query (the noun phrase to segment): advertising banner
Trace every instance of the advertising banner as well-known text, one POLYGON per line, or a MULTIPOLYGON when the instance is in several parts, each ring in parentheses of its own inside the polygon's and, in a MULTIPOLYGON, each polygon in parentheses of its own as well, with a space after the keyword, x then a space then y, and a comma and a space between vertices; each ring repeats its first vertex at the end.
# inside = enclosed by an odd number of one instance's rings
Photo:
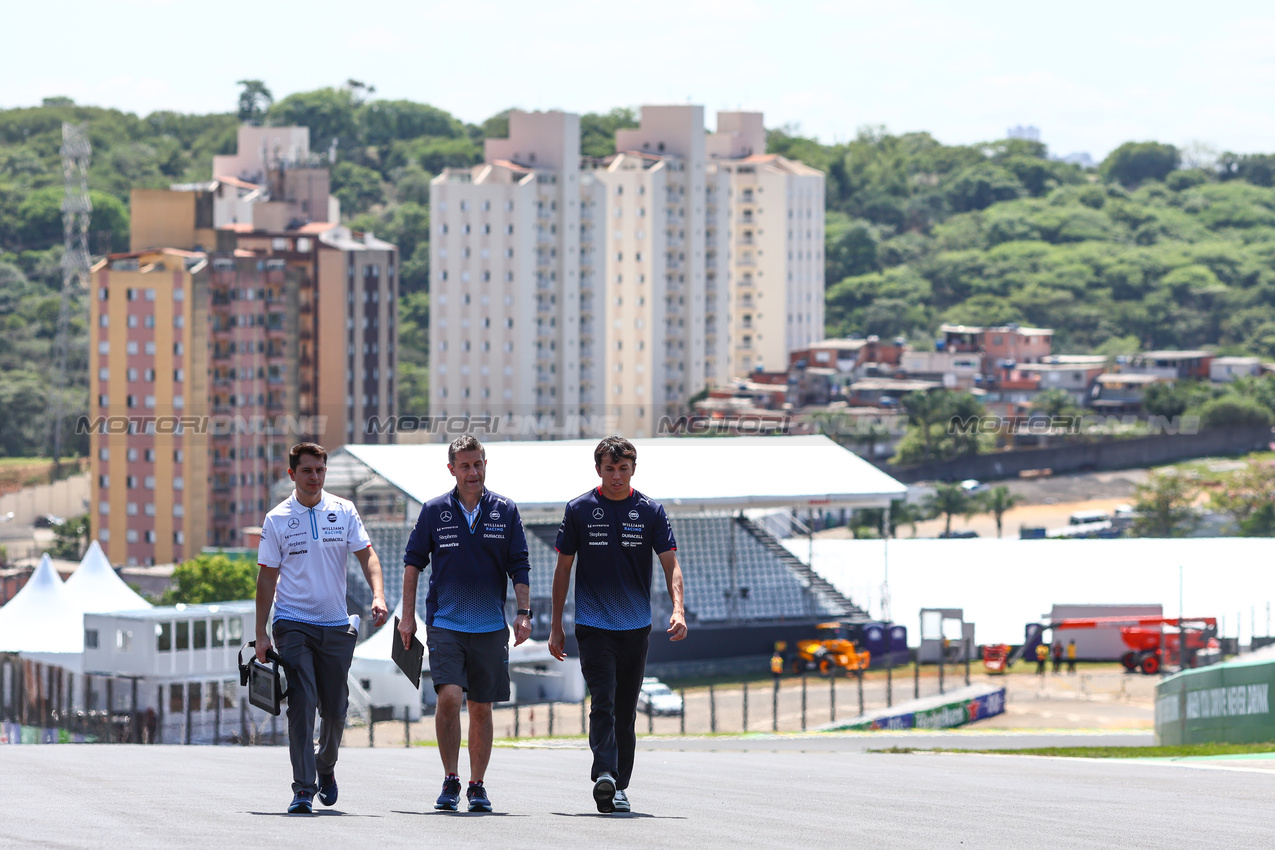
POLYGON ((1161 746, 1209 742, 1254 743, 1275 740, 1275 718, 1271 713, 1271 684, 1275 679, 1275 659, 1231 662, 1179 673, 1164 680, 1156 687, 1155 726, 1157 741, 1161 746))
POLYGON ((953 728, 1003 713, 1005 709, 1005 688, 991 689, 987 686, 971 686, 948 694, 909 702, 842 723, 821 727, 821 731, 855 731, 953 728))

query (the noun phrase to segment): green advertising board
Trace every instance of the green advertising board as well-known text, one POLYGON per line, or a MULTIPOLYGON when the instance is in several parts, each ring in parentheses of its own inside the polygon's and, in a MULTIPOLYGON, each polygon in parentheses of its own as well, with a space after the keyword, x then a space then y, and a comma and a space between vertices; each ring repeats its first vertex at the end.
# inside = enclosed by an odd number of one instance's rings
POLYGON ((1165 679, 1156 686, 1155 729, 1158 745, 1174 745, 1215 742, 1238 743, 1255 743, 1275 740, 1275 716, 1271 712, 1271 691, 1275 676, 1275 657, 1247 661, 1235 661, 1182 672, 1165 679))

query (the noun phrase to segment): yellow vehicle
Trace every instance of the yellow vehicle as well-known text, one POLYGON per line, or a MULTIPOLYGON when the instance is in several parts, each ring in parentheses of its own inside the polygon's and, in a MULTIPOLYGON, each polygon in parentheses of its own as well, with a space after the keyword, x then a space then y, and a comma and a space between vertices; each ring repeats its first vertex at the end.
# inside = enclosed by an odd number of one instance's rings
POLYGON ((868 669, 872 654, 867 650, 858 651, 855 643, 847 638, 847 630, 841 622, 827 622, 816 625, 817 639, 798 640, 796 651, 790 659, 791 671, 796 674, 809 670, 817 670, 821 675, 828 676, 838 667, 848 672, 868 669))

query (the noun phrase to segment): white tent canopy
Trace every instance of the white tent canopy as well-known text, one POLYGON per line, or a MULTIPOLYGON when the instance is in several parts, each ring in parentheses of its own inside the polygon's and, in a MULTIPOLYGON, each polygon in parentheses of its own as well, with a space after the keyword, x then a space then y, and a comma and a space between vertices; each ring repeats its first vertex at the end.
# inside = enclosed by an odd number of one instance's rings
MULTIPOLYGON (((672 510, 807 506, 834 507, 881 507, 906 494, 905 486, 823 435, 790 437, 662 438, 632 440, 639 453, 634 486, 672 510)), ((486 442, 490 488, 515 500, 524 513, 540 511, 560 514, 566 503, 599 483, 592 464, 596 440, 570 440, 566 441, 486 442)), ((334 472, 354 461, 366 467, 366 474, 379 476, 419 504, 449 490, 456 484, 447 469, 447 444, 347 445, 333 453, 329 466, 334 472)))
POLYGON ((151 608, 151 604, 131 589, 114 571, 98 542, 94 540, 77 568, 65 583, 66 590, 84 612, 104 613, 151 608))
MULTIPOLYGON (((965 621, 975 623, 977 643, 1022 643, 1025 624, 1046 617, 1054 604, 1162 605, 1165 616, 1217 617, 1224 636, 1240 636, 1245 644, 1253 634, 1265 635, 1271 632, 1270 605, 1275 599, 1275 538, 1256 538, 1120 539, 1065 540, 937 539, 861 540, 813 540, 813 569, 877 618, 882 615, 883 588, 888 558, 889 606, 893 621, 909 626, 909 644, 918 645, 919 608, 963 608, 965 621)), ((788 549, 804 562, 810 559, 811 544, 805 537, 784 541, 788 549)))
MULTIPOLYGON (((401 617, 401 603, 391 615, 384 625, 356 647, 350 670, 350 677, 366 692, 371 704, 393 706, 396 711, 395 716, 401 718, 402 707, 408 707, 408 720, 418 720, 421 714, 421 695, 392 659, 393 641, 400 639, 394 626, 395 617, 401 617)), ((426 624, 417 616, 417 637, 424 643, 426 624)), ((421 687, 428 687, 429 678, 423 677, 421 687)), ((423 667, 428 671, 428 654, 423 667)))
POLYGON ((6 604, 0 608, 0 652, 81 653, 83 649, 83 608, 73 598, 61 578, 53 567, 49 555, 45 554, 25 586, 6 604))

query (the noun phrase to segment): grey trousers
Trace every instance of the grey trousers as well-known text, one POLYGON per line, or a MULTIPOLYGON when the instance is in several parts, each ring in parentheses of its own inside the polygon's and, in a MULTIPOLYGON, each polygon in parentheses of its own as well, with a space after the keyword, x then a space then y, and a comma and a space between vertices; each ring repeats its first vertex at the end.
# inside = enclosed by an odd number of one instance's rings
POLYGON ((304 790, 317 793, 317 774, 333 774, 345 724, 348 701, 347 677, 357 636, 349 634, 347 627, 325 627, 286 620, 276 620, 273 627, 274 648, 286 664, 290 691, 287 701, 287 717, 294 792, 304 790), (317 751, 314 743, 314 731, 316 708, 320 719, 317 751))

